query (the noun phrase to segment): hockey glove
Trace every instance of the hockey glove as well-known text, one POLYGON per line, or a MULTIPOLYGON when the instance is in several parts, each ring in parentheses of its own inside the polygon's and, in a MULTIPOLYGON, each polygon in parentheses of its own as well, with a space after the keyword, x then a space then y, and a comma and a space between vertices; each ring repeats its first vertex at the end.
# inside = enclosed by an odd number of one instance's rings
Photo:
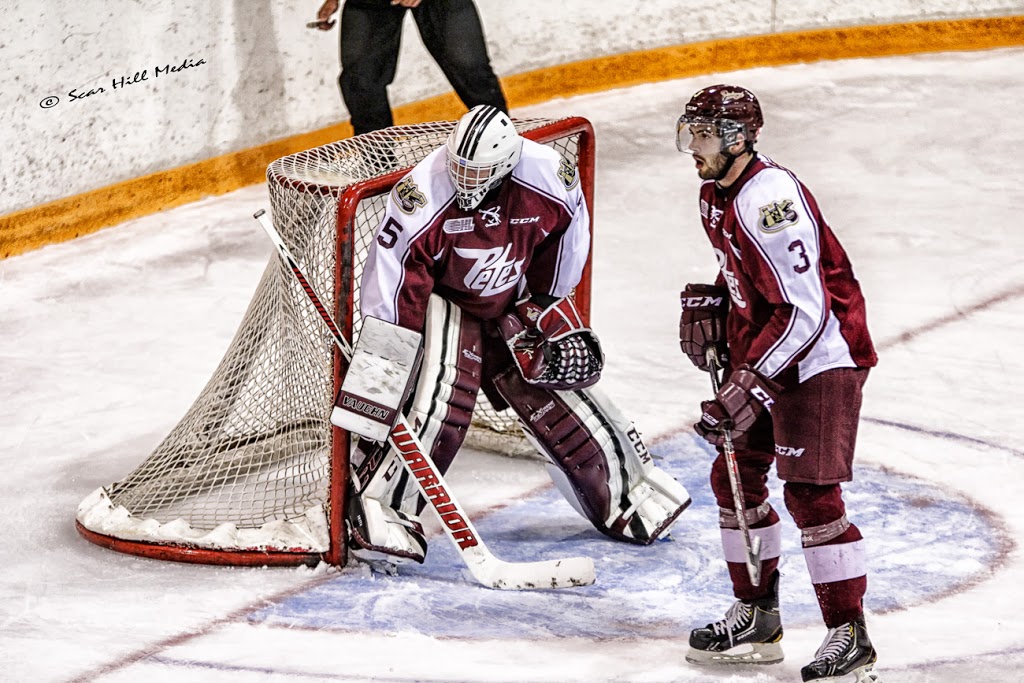
POLYGON ((707 371, 706 350, 712 345, 717 346, 720 362, 727 363, 725 324, 729 301, 728 290, 714 285, 700 284, 688 284, 680 296, 682 310, 680 322, 680 345, 682 350, 699 369, 707 371))
POLYGON ((752 426, 763 411, 771 412, 771 408, 782 389, 778 384, 760 374, 750 366, 745 364, 736 369, 718 392, 713 400, 701 402, 703 413, 699 422, 694 425, 695 431, 706 440, 716 446, 722 446, 724 442, 724 429, 731 429, 733 439, 743 436, 752 426))
POLYGON ((515 311, 507 314, 499 320, 498 327, 515 360, 518 369, 527 382, 544 389, 557 390, 581 389, 590 386, 598 381, 603 364, 603 353, 596 335, 584 324, 571 299, 566 297, 545 308, 530 300, 518 304, 515 311))

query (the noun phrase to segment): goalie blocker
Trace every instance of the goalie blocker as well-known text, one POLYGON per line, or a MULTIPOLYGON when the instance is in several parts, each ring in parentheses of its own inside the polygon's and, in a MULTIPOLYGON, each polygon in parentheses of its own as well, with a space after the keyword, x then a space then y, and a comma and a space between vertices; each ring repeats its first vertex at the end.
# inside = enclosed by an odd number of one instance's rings
POLYGON ((418 368, 421 356, 421 334, 372 317, 367 317, 364 321, 348 370, 337 395, 330 420, 334 425, 374 441, 385 441, 395 424, 411 387, 410 380, 418 368))
MULTIPOLYGON (((691 500, 685 488, 656 466, 634 425, 596 388, 556 390, 541 386, 525 377, 522 363, 513 360, 502 324, 482 322, 435 294, 428 305, 422 364, 406 417, 441 472, 446 472, 462 443, 471 418, 478 391, 483 388, 495 409, 513 408, 529 440, 548 460, 548 471, 571 505, 601 532, 617 540, 647 545, 665 533, 691 500)), ((427 546, 418 517, 424 503, 393 452, 386 445, 363 439, 355 449, 349 502, 350 546, 353 555, 368 561, 385 559, 393 563, 423 562, 427 546)), ((588 376, 579 382, 590 384, 588 376)))

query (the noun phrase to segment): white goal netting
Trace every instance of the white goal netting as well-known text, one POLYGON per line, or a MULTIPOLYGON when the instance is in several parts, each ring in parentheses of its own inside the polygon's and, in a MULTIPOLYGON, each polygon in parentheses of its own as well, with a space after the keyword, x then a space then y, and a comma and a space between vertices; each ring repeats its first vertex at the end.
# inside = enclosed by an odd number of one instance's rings
MULTIPOLYGON (((269 551, 291 553, 325 553, 331 545, 337 513, 332 489, 344 484, 344 472, 336 472, 338 432, 328 423, 339 369, 333 339, 297 283, 275 254, 270 260, 237 333, 211 379, 181 421, 139 467, 118 482, 93 492, 79 507, 78 523, 89 540, 143 555, 137 546, 115 547, 110 540, 219 551, 269 551)), ((383 215, 388 193, 400 174, 442 144, 455 122, 441 122, 385 129, 295 154, 272 162, 267 172, 273 221, 311 283, 351 341, 360 329, 358 285, 369 244, 383 215)), ((494 412, 481 394, 470 443, 494 450, 527 450, 513 418, 494 412)), ((579 161, 580 130, 560 131, 558 121, 530 119, 515 121, 520 132, 552 146, 572 162, 579 161)), ((208 558, 194 561, 229 561, 208 558)))

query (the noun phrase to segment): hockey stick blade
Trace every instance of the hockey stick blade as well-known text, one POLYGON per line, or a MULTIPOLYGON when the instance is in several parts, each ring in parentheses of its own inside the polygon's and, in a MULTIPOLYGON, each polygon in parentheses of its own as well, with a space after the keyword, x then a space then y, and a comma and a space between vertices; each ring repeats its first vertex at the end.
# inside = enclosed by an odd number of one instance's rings
MULTIPOLYGON (((404 417, 400 418, 387 439, 439 520, 441 528, 478 582, 488 588, 511 590, 526 590, 586 586, 594 583, 596 575, 592 559, 583 557, 522 563, 501 561, 489 551, 441 475, 404 417)), ((288 266, 333 336, 338 347, 346 359, 351 359, 351 346, 311 286, 267 214, 262 208, 254 214, 276 247, 281 258, 288 266)))

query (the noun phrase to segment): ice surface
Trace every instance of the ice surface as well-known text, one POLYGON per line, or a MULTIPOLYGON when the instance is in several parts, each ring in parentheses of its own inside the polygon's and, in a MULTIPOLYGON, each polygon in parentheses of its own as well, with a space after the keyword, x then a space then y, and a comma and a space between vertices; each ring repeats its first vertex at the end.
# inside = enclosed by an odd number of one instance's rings
POLYGON ((709 672, 684 663, 686 630, 720 616, 729 600, 706 479, 708 460, 687 430, 710 387, 678 351, 676 328, 680 287, 714 277, 714 260, 698 226, 697 181, 690 159, 674 150, 674 123, 688 95, 701 86, 729 80, 748 86, 762 98, 768 120, 760 148, 807 182, 852 258, 867 297, 869 320, 882 357, 866 388, 857 480, 847 488, 850 517, 864 527, 872 566, 866 605, 886 682, 1013 681, 1024 664, 1024 625, 1019 618, 1024 566, 1018 540, 1024 536, 1024 396, 1020 341, 1024 336, 1024 230, 1019 229, 1024 193, 1024 49, 794 65, 641 86, 516 110, 515 116, 583 115, 594 121, 598 144, 593 323, 608 356, 602 384, 696 497, 669 542, 642 549, 604 541, 554 493, 540 463, 463 453, 448 478, 497 556, 508 559, 588 553, 596 560, 599 583, 585 590, 538 594, 489 592, 474 585, 441 539, 433 539, 427 565, 389 578, 365 568, 269 570, 190 566, 138 559, 93 546, 74 533, 74 511, 87 494, 124 476, 154 448, 196 397, 227 345, 267 261, 277 255, 250 215, 268 204, 265 187, 254 187, 147 217, 93 235, 0 262, 0 387, 0 449, 5 483, 0 564, 0 679, 14 681, 576 681, 794 681, 823 638, 788 515, 784 564, 785 663, 767 669, 709 672))

